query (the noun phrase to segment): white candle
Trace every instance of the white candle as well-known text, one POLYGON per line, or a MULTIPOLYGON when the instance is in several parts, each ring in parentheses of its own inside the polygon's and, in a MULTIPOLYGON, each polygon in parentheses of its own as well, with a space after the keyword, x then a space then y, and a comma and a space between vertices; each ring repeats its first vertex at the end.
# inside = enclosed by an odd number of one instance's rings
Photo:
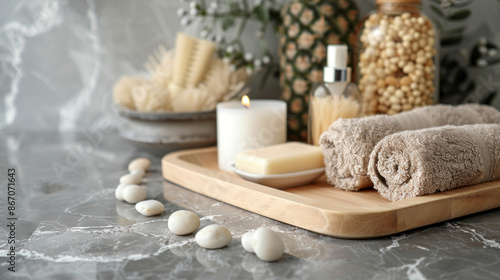
POLYGON ((231 164, 233 164, 236 156, 239 152, 250 149, 254 149, 282 143, 286 142, 286 103, 278 100, 252 100, 248 108, 244 106, 238 101, 231 101, 217 104, 217 131, 218 161, 219 169, 226 171, 231 171, 231 164))

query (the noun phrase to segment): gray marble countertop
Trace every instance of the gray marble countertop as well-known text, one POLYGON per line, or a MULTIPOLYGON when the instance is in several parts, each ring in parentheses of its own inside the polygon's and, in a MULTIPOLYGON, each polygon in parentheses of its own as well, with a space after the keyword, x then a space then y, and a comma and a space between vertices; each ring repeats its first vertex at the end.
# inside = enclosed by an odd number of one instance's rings
POLYGON ((0 136, 1 171, 0 220, 0 279, 438 279, 500 279, 500 209, 493 210, 383 238, 364 240, 345 240, 320 235, 257 215, 198 194, 163 180, 160 171, 160 155, 153 156, 140 151, 113 132, 89 131, 79 133, 33 133, 17 131, 3 132, 0 136), (120 176, 124 174, 129 160, 139 156, 147 156, 153 160, 152 171, 147 174, 148 197, 165 203, 165 213, 155 217, 145 217, 136 212, 133 205, 116 200, 113 194, 120 176), (205 250, 196 245, 193 235, 180 237, 170 233, 167 228, 168 215, 178 209, 186 209, 196 212, 201 218, 201 225, 220 224, 225 226, 233 233, 233 240, 228 247, 217 250, 205 250), (286 248, 284 257, 276 263, 264 263, 241 247, 241 235, 262 225, 277 231, 284 241, 286 248), (7 198, 7 171, 14 167, 16 180, 15 207, 15 273, 8 271, 9 236, 7 198))

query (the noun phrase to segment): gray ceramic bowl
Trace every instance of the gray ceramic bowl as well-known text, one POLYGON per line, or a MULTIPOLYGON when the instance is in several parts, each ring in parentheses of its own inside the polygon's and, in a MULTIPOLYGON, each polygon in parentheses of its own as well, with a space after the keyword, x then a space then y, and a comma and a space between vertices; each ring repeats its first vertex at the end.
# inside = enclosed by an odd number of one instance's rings
POLYGON ((169 152, 183 149, 204 147, 216 144, 216 115, 215 111, 207 111, 188 113, 141 112, 127 109, 121 107, 117 107, 118 114, 122 117, 122 121, 119 127, 119 132, 122 138, 126 139, 134 143, 138 149, 158 155, 162 155, 169 152))

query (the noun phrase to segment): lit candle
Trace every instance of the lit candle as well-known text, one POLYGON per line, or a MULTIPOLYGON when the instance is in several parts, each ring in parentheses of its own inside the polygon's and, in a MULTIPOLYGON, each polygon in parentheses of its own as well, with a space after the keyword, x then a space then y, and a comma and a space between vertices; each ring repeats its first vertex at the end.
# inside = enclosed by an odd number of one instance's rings
POLYGON ((236 156, 239 152, 246 150, 259 148, 286 142, 286 103, 278 100, 254 100, 250 101, 247 96, 244 96, 241 102, 237 101, 231 101, 217 104, 217 129, 218 163, 220 169, 226 171, 231 171, 231 164, 233 164, 236 156))

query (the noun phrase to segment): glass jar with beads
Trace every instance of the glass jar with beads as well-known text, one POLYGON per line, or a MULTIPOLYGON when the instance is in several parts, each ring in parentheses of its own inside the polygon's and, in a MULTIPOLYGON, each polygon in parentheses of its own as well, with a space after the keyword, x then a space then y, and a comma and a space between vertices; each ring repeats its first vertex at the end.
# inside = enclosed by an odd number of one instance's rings
POLYGON ((437 102, 438 76, 438 35, 432 22, 420 12, 421 0, 377 0, 377 9, 366 17, 359 34, 356 75, 363 101, 363 115, 384 114, 394 114, 437 102))

